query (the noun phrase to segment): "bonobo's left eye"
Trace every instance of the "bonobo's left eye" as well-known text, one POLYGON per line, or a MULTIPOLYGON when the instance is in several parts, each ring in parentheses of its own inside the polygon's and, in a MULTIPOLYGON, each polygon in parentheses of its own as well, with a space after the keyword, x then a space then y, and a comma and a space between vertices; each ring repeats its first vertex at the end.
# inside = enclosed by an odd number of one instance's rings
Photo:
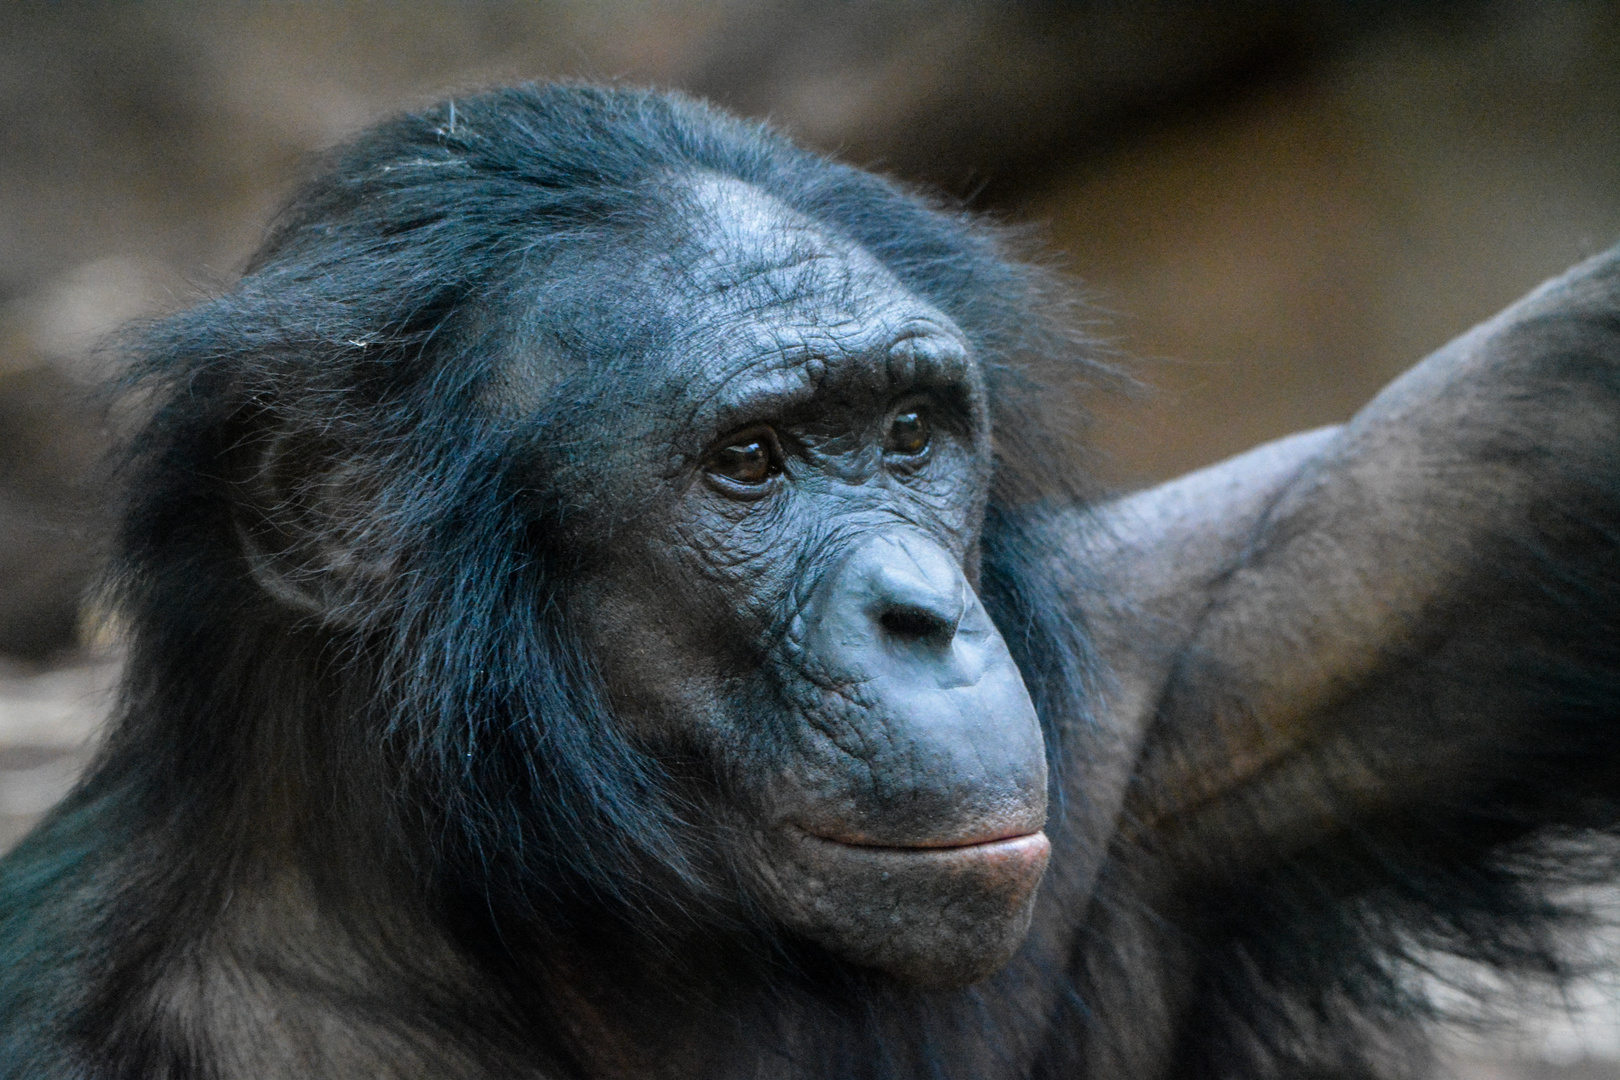
POLYGON ((916 457, 928 450, 931 434, 930 426, 926 413, 919 407, 908 407, 903 409, 892 418, 885 439, 885 453, 908 457, 916 457))
POLYGON ((781 457, 773 432, 767 428, 756 428, 740 434, 711 454, 704 468, 709 475, 726 483, 728 487, 759 488, 767 483, 781 472, 781 457))

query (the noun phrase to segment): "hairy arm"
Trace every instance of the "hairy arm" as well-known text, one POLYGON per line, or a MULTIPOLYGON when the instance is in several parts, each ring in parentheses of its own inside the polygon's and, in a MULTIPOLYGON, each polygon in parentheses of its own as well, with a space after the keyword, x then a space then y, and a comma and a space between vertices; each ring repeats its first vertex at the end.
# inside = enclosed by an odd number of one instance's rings
POLYGON ((1544 825, 1608 826, 1620 786, 1620 421, 1620 253, 1618 248, 1571 271, 1446 347, 1394 382, 1345 427, 1295 437, 1105 509, 1099 592, 1129 599, 1087 612, 1119 685, 1109 706, 1118 722, 1145 727, 1145 744, 1126 808, 1124 835, 1166 852, 1176 874, 1197 879, 1250 874, 1346 835, 1448 845, 1449 858, 1493 850, 1544 825))

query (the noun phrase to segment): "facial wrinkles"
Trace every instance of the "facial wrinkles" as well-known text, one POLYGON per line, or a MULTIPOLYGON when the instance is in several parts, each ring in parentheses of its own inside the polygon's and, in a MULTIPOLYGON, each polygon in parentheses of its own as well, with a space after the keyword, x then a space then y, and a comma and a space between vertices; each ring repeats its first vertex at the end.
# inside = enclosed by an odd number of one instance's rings
POLYGON ((878 364, 871 362, 909 334, 931 332, 940 337, 959 337, 947 318, 906 290, 889 271, 859 247, 829 233, 779 201, 739 181, 708 176, 691 189, 698 223, 689 239, 691 259, 683 270, 683 294, 703 297, 703 309, 684 322, 696 330, 680 347, 677 376, 691 405, 688 423, 693 431, 723 431, 730 421, 743 422, 752 411, 789 408, 824 395, 841 381, 890 382, 908 362, 903 356, 878 364), (714 316, 714 299, 721 301, 719 318, 714 316))
MULTIPOLYGON (((785 430, 804 460, 790 462, 784 490, 752 502, 700 499, 703 515, 677 525, 677 543, 665 553, 732 598, 732 616, 762 635, 757 641, 767 654, 776 653, 803 600, 793 583, 819 579, 817 562, 849 540, 850 531, 899 526, 957 535, 972 495, 957 483, 935 492, 924 477, 885 477, 879 425, 889 398, 912 388, 953 387, 967 394, 972 412, 984 393, 959 333, 945 316, 910 293, 864 250, 832 235, 777 201, 740 182, 715 178, 693 188, 697 222, 688 247, 662 263, 675 295, 699 298, 676 324, 693 328, 686 339, 669 343, 668 400, 685 401, 685 431, 669 460, 696 483, 695 459, 719 436, 756 421, 779 424, 796 413, 809 421, 785 430), (819 425, 816 418, 841 401, 856 406, 847 418, 835 407, 819 425), (846 418, 862 430, 846 430, 846 418)), ((938 452, 973 453, 972 445, 941 445, 938 452)))

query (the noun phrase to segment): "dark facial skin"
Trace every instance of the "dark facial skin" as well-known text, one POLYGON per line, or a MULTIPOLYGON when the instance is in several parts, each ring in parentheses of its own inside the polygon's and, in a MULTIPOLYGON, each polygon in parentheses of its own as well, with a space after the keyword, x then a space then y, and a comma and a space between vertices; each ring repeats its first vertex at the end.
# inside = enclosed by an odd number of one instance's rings
POLYGON ((583 528, 598 539, 582 588, 582 620, 617 713, 655 752, 684 765, 754 899, 785 927, 846 959, 920 984, 966 984, 1001 967, 1023 939, 1047 856, 1045 751, 1035 713, 1018 671, 974 591, 977 543, 991 469, 983 374, 952 320, 907 291, 873 258, 739 181, 700 178, 689 189, 691 232, 647 272, 681 277, 664 295, 691 298, 669 320, 681 329, 657 363, 640 362, 624 376, 639 400, 677 403, 626 425, 606 414, 591 424, 616 475, 583 498, 583 528))

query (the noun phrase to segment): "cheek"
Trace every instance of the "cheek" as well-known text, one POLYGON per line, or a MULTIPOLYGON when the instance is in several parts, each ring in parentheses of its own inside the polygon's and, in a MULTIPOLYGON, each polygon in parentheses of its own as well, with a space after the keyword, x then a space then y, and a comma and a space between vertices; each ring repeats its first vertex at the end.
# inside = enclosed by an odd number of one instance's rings
POLYGON ((645 576, 649 587, 666 591, 668 618, 674 625, 689 622, 698 628, 679 646, 698 658, 707 653, 725 653, 724 676, 759 676, 802 597, 802 582, 816 578, 815 552, 825 547, 824 538, 838 526, 838 518, 821 512, 815 498, 790 488, 752 504, 710 498, 676 528, 658 552, 657 565, 645 576))
POLYGON ((942 538, 960 558, 976 542, 988 500, 990 471, 983 458, 970 452, 968 447, 954 441, 904 485, 910 496, 932 520, 947 525, 942 538))
POLYGON ((622 550, 578 585, 573 606, 588 651, 620 719, 650 744, 685 753, 700 749, 709 758, 714 747, 736 746, 737 714, 754 711, 746 702, 757 697, 759 677, 772 642, 771 628, 779 621, 783 591, 791 591, 796 558, 760 558, 702 543, 688 530, 672 530, 668 538, 648 538, 631 550, 622 550))

